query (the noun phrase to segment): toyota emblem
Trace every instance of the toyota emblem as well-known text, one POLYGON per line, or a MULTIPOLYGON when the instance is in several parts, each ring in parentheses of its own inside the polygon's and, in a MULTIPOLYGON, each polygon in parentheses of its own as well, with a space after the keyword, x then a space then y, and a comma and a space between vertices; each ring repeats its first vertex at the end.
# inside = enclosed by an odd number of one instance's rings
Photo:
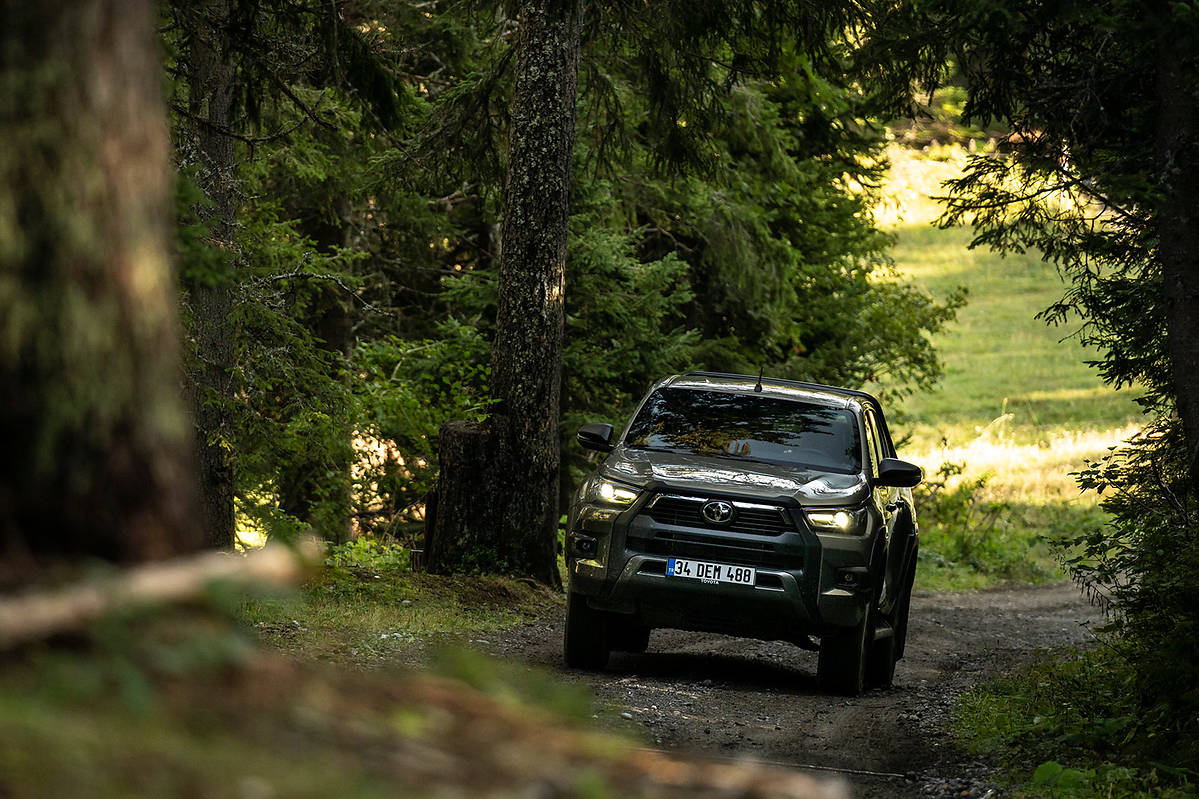
POLYGON ((722 525, 727 524, 732 521, 734 513, 733 505, 729 502, 720 500, 713 500, 706 503, 702 506, 701 512, 704 518, 709 522, 713 524, 722 525))

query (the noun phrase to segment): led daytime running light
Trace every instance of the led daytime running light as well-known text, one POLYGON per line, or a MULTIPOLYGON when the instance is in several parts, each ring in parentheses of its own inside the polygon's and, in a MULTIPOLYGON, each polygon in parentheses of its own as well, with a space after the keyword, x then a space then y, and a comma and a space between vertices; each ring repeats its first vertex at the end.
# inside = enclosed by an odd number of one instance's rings
POLYGON ((810 525, 818 532, 824 532, 851 535, 860 534, 863 530, 863 522, 861 509, 835 509, 806 510, 805 515, 810 525))

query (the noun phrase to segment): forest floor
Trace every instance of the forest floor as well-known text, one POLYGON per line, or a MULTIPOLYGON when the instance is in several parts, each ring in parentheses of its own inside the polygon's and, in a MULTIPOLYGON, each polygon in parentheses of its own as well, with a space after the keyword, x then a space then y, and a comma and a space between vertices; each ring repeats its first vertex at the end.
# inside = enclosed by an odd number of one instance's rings
MULTIPOLYGON (((149 610, 107 621, 83 638, 11 652, 0 660, 0 797, 81 796, 206 796, 251 799, 291 796, 689 797, 822 797, 843 799, 1000 797, 1003 774, 959 748, 953 734, 955 703, 964 692, 999 673, 1010 673, 1043 651, 1087 644, 1097 614, 1070 584, 1017 586, 970 592, 918 591, 913 599, 909 643, 892 688, 850 699, 821 694, 815 684, 815 655, 791 645, 664 630, 655 631, 645 655, 616 654, 601 674, 567 670, 561 665, 562 597, 542 588, 525 595, 507 583, 475 577, 487 590, 463 593, 453 580, 444 587, 458 601, 462 626, 452 631, 406 632, 405 620, 382 612, 386 605, 410 609, 386 587, 405 584, 400 575, 356 570, 338 578, 339 592, 358 596, 358 611, 377 605, 380 612, 337 616, 294 597, 275 609, 294 613, 283 622, 263 621, 260 607, 231 626, 229 616, 201 609, 149 610), (370 629, 345 630, 353 618, 366 616, 370 629)), ((406 593, 437 579, 425 576, 402 590, 406 593)))
MULTIPOLYGON (((905 658, 898 664, 894 687, 850 699, 820 694, 815 681, 815 655, 789 644, 665 630, 654 631, 646 655, 614 654, 606 672, 594 674, 567 670, 561 665, 562 621, 541 619, 461 642, 497 657, 552 670, 557 678, 589 687, 601 703, 595 721, 600 727, 639 737, 650 748, 706 758, 746 758, 848 781, 851 796, 867 799, 890 797, 996 797, 1002 795, 995 764, 975 759, 955 745, 952 735, 953 707, 962 693, 999 672, 1007 672, 1049 650, 1085 645, 1091 638, 1088 626, 1100 617, 1071 584, 1008 587, 964 593, 918 591, 913 598, 910 635, 905 658)), ((415 644, 397 655, 415 666, 425 661, 424 645, 415 644)))

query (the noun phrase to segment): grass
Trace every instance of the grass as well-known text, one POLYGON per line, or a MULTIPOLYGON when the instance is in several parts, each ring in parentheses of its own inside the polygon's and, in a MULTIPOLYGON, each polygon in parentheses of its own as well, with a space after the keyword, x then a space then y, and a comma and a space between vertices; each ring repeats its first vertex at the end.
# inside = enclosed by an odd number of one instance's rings
POLYGON ((1193 797, 1199 794, 1199 771, 1194 770, 1199 754, 1199 741, 1163 737, 1164 730, 1138 706, 1134 676, 1118 649, 1108 647, 1043 658, 971 690, 962 699, 955 721, 955 736, 977 755, 997 757, 1005 768, 1018 796, 1095 798, 1150 797, 1193 797))
POLYGON ((969 300, 952 326, 932 338, 946 369, 936 390, 911 396, 892 412, 903 456, 921 465, 930 477, 948 463, 962 468, 946 477, 938 496, 925 493, 917 510, 922 524, 922 563, 919 585, 935 589, 968 589, 1015 581, 1039 581, 1061 577, 1045 540, 1103 523, 1095 495, 1080 495, 1072 474, 1134 433, 1141 418, 1132 391, 1117 392, 1102 383, 1087 361, 1097 357, 1078 342, 1075 328, 1052 328, 1035 317, 1063 295, 1065 286, 1055 268, 1036 253, 1001 257, 984 248, 969 250, 970 229, 938 229, 933 223, 941 211, 933 196, 943 193, 942 182, 960 173, 967 154, 959 147, 942 147, 930 155, 893 147, 886 202, 879 210, 880 219, 898 238, 893 253, 898 274, 938 298, 964 286, 969 300))
POLYGON ((406 565, 386 562, 337 564, 334 556, 334 564, 312 582, 291 596, 253 599, 243 604, 238 615, 270 644, 299 658, 374 666, 393 656, 412 641, 452 640, 484 635, 540 616, 559 612, 562 596, 531 581, 484 575, 445 577, 409 571, 406 565))
POLYGON ((943 150, 944 160, 934 160, 897 147, 891 151, 893 165, 887 189, 891 199, 881 216, 898 238, 893 254, 899 273, 934 296, 944 296, 960 286, 968 289, 968 305, 959 312, 957 323, 932 339, 945 364, 945 375, 936 391, 911 397, 903 404, 904 427, 918 450, 942 445, 960 446, 980 436, 1042 446, 1065 434, 1126 428, 1140 418, 1131 392, 1118 392, 1102 384, 1094 370, 1085 364, 1098 354, 1085 348, 1073 337, 1078 325, 1063 329, 1048 326, 1035 317, 1063 295, 1065 286, 1054 266, 1042 260, 1037 252, 1001 257, 984 248, 969 250, 971 231, 966 228, 939 229, 932 224, 941 211, 932 196, 942 193, 941 183, 959 173, 966 155, 960 148, 943 150))

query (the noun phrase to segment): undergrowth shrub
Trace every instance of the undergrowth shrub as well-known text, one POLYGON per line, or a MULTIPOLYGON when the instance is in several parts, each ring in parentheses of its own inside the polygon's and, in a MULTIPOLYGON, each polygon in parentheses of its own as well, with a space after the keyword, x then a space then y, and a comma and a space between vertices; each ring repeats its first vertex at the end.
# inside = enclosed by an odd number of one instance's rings
POLYGON ((354 571, 381 572, 395 572, 412 571, 411 550, 397 543, 385 541, 371 536, 361 536, 344 544, 331 547, 326 558, 326 565, 332 569, 346 569, 354 571))
POLYGON ((1032 794, 1059 797, 1174 797, 1195 796, 1199 786, 1199 773, 1193 769, 1198 754, 1193 739, 1188 746, 1163 733, 1162 718, 1144 714, 1135 689, 1139 678, 1127 645, 1119 642, 1094 649, 1044 658, 976 688, 962 698, 956 721, 957 731, 975 753, 998 755, 1032 794))
POLYGON ((1151 424, 1125 446, 1090 464, 1078 476, 1080 486, 1103 495, 1101 506, 1110 515, 1110 522, 1059 542, 1058 549, 1064 566, 1095 600, 1104 606, 1110 620, 1105 629, 1129 665, 1127 691, 1139 716, 1153 721, 1158 739, 1193 746, 1199 731, 1199 585, 1199 507, 1190 491, 1183 440, 1177 419, 1164 418, 1151 424))
POLYGON ((1003 580, 1042 580, 1053 572, 1043 560, 1030 554, 1041 542, 1041 531, 1026 519, 1026 511, 1013 502, 987 497, 987 489, 992 475, 965 476, 965 464, 944 461, 933 475, 927 477, 913 492, 921 531, 920 559, 925 577, 930 577, 929 569, 1003 580))

